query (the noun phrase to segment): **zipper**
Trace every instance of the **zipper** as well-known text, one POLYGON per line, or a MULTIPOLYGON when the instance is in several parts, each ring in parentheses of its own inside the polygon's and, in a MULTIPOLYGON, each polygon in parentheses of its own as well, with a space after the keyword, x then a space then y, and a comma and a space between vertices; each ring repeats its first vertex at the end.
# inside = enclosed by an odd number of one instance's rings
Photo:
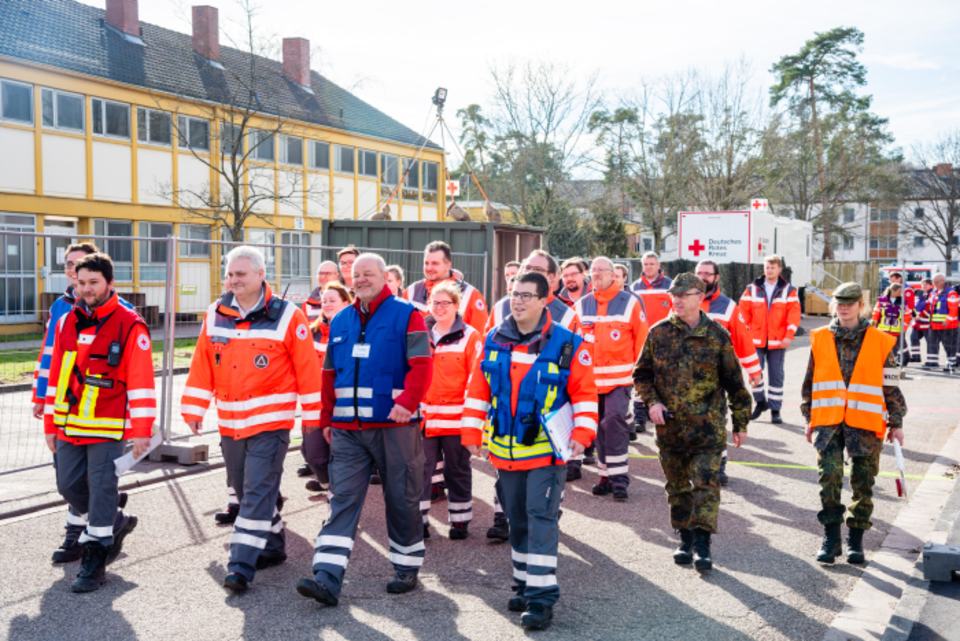
MULTIPOLYGON (((355 417, 358 425, 358 429, 362 430, 362 424, 360 420, 360 416, 358 400, 358 388, 359 378, 360 358, 355 356, 354 381, 354 401, 355 417)), ((361 327, 358 344, 364 344, 365 338, 365 323, 361 321, 361 327)))

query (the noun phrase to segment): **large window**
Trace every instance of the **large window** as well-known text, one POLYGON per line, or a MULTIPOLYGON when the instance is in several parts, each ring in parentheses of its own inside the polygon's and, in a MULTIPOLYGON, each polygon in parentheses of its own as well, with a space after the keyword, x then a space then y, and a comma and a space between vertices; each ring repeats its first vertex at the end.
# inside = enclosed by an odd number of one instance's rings
POLYGON ((403 182, 402 197, 405 200, 419 201, 419 165, 410 158, 403 158, 403 167, 406 177, 403 182))
POLYGON ((166 278, 166 271, 168 260, 168 243, 165 238, 173 234, 173 225, 169 223, 161 223, 139 222, 139 237, 165 239, 157 242, 141 241, 139 251, 140 282, 163 282, 166 278))
POLYGON ((41 92, 42 122, 45 128, 61 129, 67 131, 84 132, 84 103, 83 96, 76 94, 62 92, 44 88, 41 92))
POLYGON ((330 170, 330 147, 329 143, 313 140, 309 141, 309 165, 311 169, 330 170))
POLYGON ((423 179, 422 187, 423 193, 423 200, 426 202, 437 202, 438 194, 438 164, 434 162, 422 161, 423 179))
POLYGON ((273 162, 275 158, 275 136, 270 132, 255 130, 250 133, 250 146, 251 148, 250 157, 257 160, 273 162))
POLYGON ((130 109, 129 105, 96 98, 92 98, 92 127, 94 135, 130 139, 130 109))
POLYGON ((287 136, 280 136, 280 163, 302 167, 303 165, 303 138, 287 136))
POLYGON ((855 247, 855 239, 851 236, 847 236, 843 238, 843 249, 847 251, 852 251, 855 247))
POLYGON ((387 199, 399 183, 400 173, 399 157, 391 154, 381 154, 381 173, 380 177, 381 187, 381 195, 387 199))
POLYGON ((0 80, 0 119, 27 124, 33 124, 33 89, 31 85, 24 84, 7 80, 0 80))
POLYGON ((281 251, 281 280, 309 280, 311 276, 310 261, 310 234, 306 232, 281 232, 281 245, 299 245, 304 249, 297 249, 290 247, 284 247, 281 251))
POLYGON ((921 248, 925 246, 926 242, 924 236, 915 236, 913 239, 913 248, 921 248))
POLYGON ((179 253, 181 258, 196 258, 201 259, 211 257, 210 245, 203 243, 187 242, 193 240, 209 241, 211 238, 210 227, 205 225, 181 224, 179 230, 179 235, 182 240, 179 243, 179 253))
POLYGON ((894 209, 882 209, 875 206, 870 206, 870 220, 873 222, 893 222, 898 220, 898 210, 894 209))
POLYGON ((0 214, 0 246, 3 252, 0 258, 0 323, 22 322, 35 320, 37 311, 36 282, 36 240, 31 237, 4 235, 4 232, 35 232, 35 220, 33 216, 26 215, 0 214))
POLYGON ((276 234, 275 230, 269 229, 247 229, 248 242, 252 245, 258 246, 264 255, 266 266, 266 280, 271 281, 276 281, 276 234))
POLYGON ((161 111, 138 107, 137 114, 138 141, 160 145, 172 145, 172 121, 171 114, 161 111))
POLYGON ((94 231, 95 236, 110 236, 105 242, 99 238, 94 241, 110 255, 114 263, 115 282, 133 282, 133 242, 129 240, 119 240, 123 238, 129 238, 133 236, 133 223, 129 221, 95 220, 94 231))
POLYGON ((843 214, 843 219, 845 224, 849 224, 854 222, 856 213, 854 208, 850 207, 845 207, 843 214))
POLYGON ((221 123, 220 128, 220 147, 222 156, 230 158, 233 154, 234 145, 240 142, 240 147, 237 151, 238 156, 242 156, 243 151, 242 146, 242 142, 240 138, 240 128, 230 123, 221 123))
POLYGON ((179 115, 178 118, 178 142, 181 147, 188 147, 196 150, 209 151, 209 122, 206 120, 179 115))
POLYGON ((354 147, 335 145, 335 165, 334 170, 339 173, 351 174, 355 174, 354 151, 354 147))
POLYGON ((360 149, 358 152, 358 175, 376 178, 377 174, 377 152, 373 151, 360 149))

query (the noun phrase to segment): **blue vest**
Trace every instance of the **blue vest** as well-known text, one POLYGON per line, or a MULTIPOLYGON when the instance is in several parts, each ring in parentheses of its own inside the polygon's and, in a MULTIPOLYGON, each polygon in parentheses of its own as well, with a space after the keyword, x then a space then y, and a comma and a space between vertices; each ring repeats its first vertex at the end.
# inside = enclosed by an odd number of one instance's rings
MULTIPOLYGON (((410 302, 394 297, 390 297, 382 301, 365 325, 361 325, 361 316, 354 306, 342 309, 330 323, 328 355, 336 371, 335 387, 337 396, 332 421, 337 422, 351 422, 357 419, 362 423, 381 423, 390 422, 387 417, 393 407, 395 398, 403 392, 404 380, 408 371, 406 334, 410 316, 416 310, 410 302), (370 344, 370 351, 366 358, 354 357, 354 346, 358 344, 370 344)), ((420 421, 417 412, 410 422, 420 421)))
POLYGON ((582 339, 553 321, 549 339, 523 379, 518 394, 516 413, 512 413, 512 387, 510 374, 513 345, 494 342, 495 330, 490 332, 486 339, 481 367, 490 387, 491 408, 488 414, 492 429, 490 444, 491 453, 499 458, 526 459, 552 455, 553 451, 541 430, 540 417, 570 402, 567 387, 570 369, 557 367, 565 343, 571 343, 570 359, 580 346, 582 339))

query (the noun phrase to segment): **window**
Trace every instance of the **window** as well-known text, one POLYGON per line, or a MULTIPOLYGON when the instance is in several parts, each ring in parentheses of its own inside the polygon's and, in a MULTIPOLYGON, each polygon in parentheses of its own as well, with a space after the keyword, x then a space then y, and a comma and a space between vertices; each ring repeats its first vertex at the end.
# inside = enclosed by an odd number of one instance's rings
POLYGON ((253 159, 272 162, 275 158, 275 142, 274 135, 269 132, 255 130, 250 133, 250 144, 251 148, 250 155, 253 159))
POLYGON ((92 120, 93 134, 98 135, 130 139, 130 109, 129 105, 96 98, 92 98, 92 120))
POLYGON ((84 101, 81 95, 71 94, 44 88, 41 92, 42 122, 45 128, 61 129, 80 132, 84 132, 84 101))
POLYGON ((271 281, 276 281, 276 234, 275 230, 267 229, 247 229, 248 242, 253 245, 257 246, 264 254, 266 265, 266 280, 271 281))
POLYGON ((357 171, 358 175, 376 178, 377 174, 377 152, 368 150, 358 149, 357 155, 358 163, 358 169, 357 171))
POLYGON ((104 242, 102 238, 95 239, 96 244, 105 249, 106 253, 111 256, 114 263, 115 282, 133 282, 133 243, 129 240, 118 240, 118 238, 128 238, 133 236, 133 223, 129 221, 95 220, 94 231, 95 236, 109 236, 110 238, 104 242))
POLYGON ((345 146, 335 145, 335 166, 334 170, 339 173, 354 174, 354 148, 345 146))
POLYGON ((952 246, 956 246, 960 245, 960 235, 954 235, 952 238, 952 246))
POLYGON ((924 207, 917 207, 914 211, 914 217, 917 219, 921 219, 925 217, 925 212, 923 208, 924 207))
POLYGON ((168 244, 165 238, 173 234, 173 225, 169 223, 159 223, 139 222, 139 236, 143 237, 165 239, 161 242, 140 241, 139 254, 139 281, 163 282, 166 278, 166 271, 168 260, 168 244))
POLYGON ((870 209, 870 220, 873 222, 893 222, 898 220, 898 211, 895 209, 880 209, 879 207, 871 206, 870 209))
POLYGON ((855 246, 855 242, 853 236, 843 237, 843 249, 847 251, 853 250, 855 246))
POLYGON ((180 115, 178 118, 178 141, 180 146, 198 150, 209 151, 209 123, 207 120, 189 117, 180 115))
POLYGON ((398 184, 400 175, 399 166, 399 160, 398 156, 389 154, 381 154, 381 172, 380 176, 381 186, 381 195, 386 198, 389 198, 395 188, 398 184))
POLYGON ((304 249, 297 249, 290 247, 284 247, 281 251, 281 280, 309 280, 311 276, 310 261, 310 234, 306 232, 281 232, 281 245, 301 245, 304 249))
POLYGON ((220 141, 221 155, 225 157, 232 157, 235 144, 240 143, 239 149, 237 151, 238 155, 242 156, 243 151, 242 146, 242 141, 239 140, 240 136, 240 128, 230 123, 221 123, 220 130, 220 141))
POLYGON ((855 219, 855 209, 851 207, 845 207, 844 212, 843 219, 845 224, 853 223, 855 219))
POLYGON ((172 145, 172 119, 170 114, 166 112, 138 107, 137 112, 138 141, 162 145, 172 145))
POLYGON ((913 239, 913 247, 917 248, 921 248, 925 246, 925 238, 922 236, 915 236, 913 239))
POLYGON ((329 143, 313 140, 309 140, 309 147, 310 154, 309 159, 309 166, 313 169, 330 170, 330 147, 329 143))
POLYGON ((179 243, 179 255, 183 258, 209 258, 211 254, 210 251, 210 245, 202 243, 186 242, 192 240, 200 240, 209 241, 211 238, 210 227, 203 225, 193 225, 181 224, 179 230, 179 235, 181 239, 179 243))
POLYGON ((960 272, 960 261, 952 261, 951 264, 951 273, 956 274, 959 270, 960 272))
POLYGON ((894 236, 881 236, 879 237, 871 238, 869 242, 869 249, 878 249, 882 250, 887 249, 897 249, 897 238, 894 236))
POLYGON ((35 232, 35 217, 27 215, 0 214, 0 247, 4 248, 0 258, 0 323, 28 322, 35 321, 38 308, 36 290, 36 239, 26 236, 2 235, 6 232, 35 232))
POLYGON ((422 163, 423 179, 423 200, 426 202, 437 202, 438 178, 438 163, 423 161, 422 163))
POLYGON ((648 252, 653 250, 653 239, 649 238, 642 238, 643 251, 648 252))
POLYGON ((33 107, 32 103, 33 93, 32 86, 5 80, 0 82, 0 119, 33 125, 33 107))
POLYGON ((413 159, 403 158, 403 168, 406 177, 403 182, 402 195, 402 199, 415 201, 419 200, 419 164, 414 162, 413 159))
POLYGON ((280 136, 280 162, 288 165, 303 166, 303 139, 296 137, 280 136))

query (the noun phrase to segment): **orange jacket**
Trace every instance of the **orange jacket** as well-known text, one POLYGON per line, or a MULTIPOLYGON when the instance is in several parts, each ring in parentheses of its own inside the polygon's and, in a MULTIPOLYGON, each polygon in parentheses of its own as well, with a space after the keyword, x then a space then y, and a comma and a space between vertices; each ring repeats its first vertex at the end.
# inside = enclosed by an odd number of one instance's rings
POLYGON ((902 306, 903 298, 897 299, 902 302, 897 303, 885 296, 880 296, 872 314, 872 321, 879 330, 892 335, 900 336, 902 328, 909 328, 912 321, 912 307, 908 304, 902 306))
POLYGON ((755 348, 782 349, 782 340, 793 339, 801 319, 801 311, 797 290, 781 276, 774 291, 772 302, 768 305, 764 287, 765 277, 761 276, 748 286, 740 300, 740 309, 745 323, 749 329, 755 348))
POLYGON ((732 300, 721 294, 719 288, 711 295, 707 295, 700 308, 709 316, 707 317, 723 326, 731 336, 735 352, 742 366, 748 375, 760 374, 762 369, 749 331, 744 323, 742 315, 738 307, 732 300))
MULTIPOLYGON (((112 296, 101 306, 89 312, 81 299, 70 312, 62 317, 64 322, 75 322, 82 317, 98 319, 99 323, 79 330, 75 363, 79 365, 86 363, 84 375, 88 375, 100 367, 93 362, 96 358, 101 365, 105 361, 89 353, 99 328, 104 326, 107 318, 116 312, 135 316, 138 321, 129 332, 123 346, 118 378, 126 384, 126 409, 121 411, 125 419, 123 439, 150 438, 156 416, 156 395, 151 342, 148 330, 136 312, 121 307, 117 295, 114 291, 112 296)), ((45 434, 58 434, 58 439, 78 445, 105 442, 112 439, 67 436, 54 424, 54 408, 58 390, 66 388, 67 380, 61 381, 61 368, 64 360, 63 335, 61 330, 54 346, 45 402, 44 429, 45 434)), ((71 372, 63 372, 65 379, 71 376, 71 372)), ((88 408, 90 415, 97 413, 88 408)))
POLYGON ((477 357, 483 350, 483 338, 477 331, 458 317, 448 334, 436 341, 433 332, 435 322, 432 316, 425 320, 433 353, 433 375, 431 384, 421 404, 425 437, 430 437, 460 434, 464 400, 470 375, 477 357))
POLYGON ((305 314, 291 302, 284 301, 276 307, 270 288, 265 284, 263 302, 243 317, 232 305, 235 297, 229 292, 208 308, 198 340, 181 403, 181 412, 185 422, 202 421, 212 399, 216 397, 220 435, 245 439, 261 432, 293 428, 298 399, 302 407, 303 426, 319 425, 321 402, 321 370, 305 314))
POLYGON ((672 280, 664 275, 662 268, 655 279, 648 279, 643 275, 632 284, 632 291, 643 299, 648 326, 652 326, 667 317, 672 309, 672 302, 667 290, 672 286, 672 280))
POLYGON ((578 300, 575 307, 581 322, 584 338, 590 349, 594 364, 595 383, 600 394, 607 394, 617 387, 634 385, 632 374, 648 332, 648 326, 639 298, 617 287, 615 283, 604 290, 594 289, 590 294, 578 300))
POLYGON ((482 294, 470 284, 451 275, 449 278, 435 281, 420 280, 405 289, 402 293, 402 297, 411 302, 421 313, 424 318, 430 314, 428 303, 433 287, 442 282, 453 282, 460 288, 461 296, 458 312, 466 323, 482 334, 487 321, 488 313, 486 303, 482 294))
MULTIPOLYGON (((576 310, 568 305, 559 297, 551 293, 548 298, 547 309, 551 314, 551 318, 561 326, 573 332, 578 335, 582 335, 582 330, 576 310)), ((510 313, 510 297, 506 296, 496 303, 492 309, 483 333, 484 337, 493 328, 499 326, 510 313)))
POLYGON ((303 303, 301 308, 308 320, 311 323, 322 315, 322 292, 320 286, 312 290, 308 298, 303 303))

